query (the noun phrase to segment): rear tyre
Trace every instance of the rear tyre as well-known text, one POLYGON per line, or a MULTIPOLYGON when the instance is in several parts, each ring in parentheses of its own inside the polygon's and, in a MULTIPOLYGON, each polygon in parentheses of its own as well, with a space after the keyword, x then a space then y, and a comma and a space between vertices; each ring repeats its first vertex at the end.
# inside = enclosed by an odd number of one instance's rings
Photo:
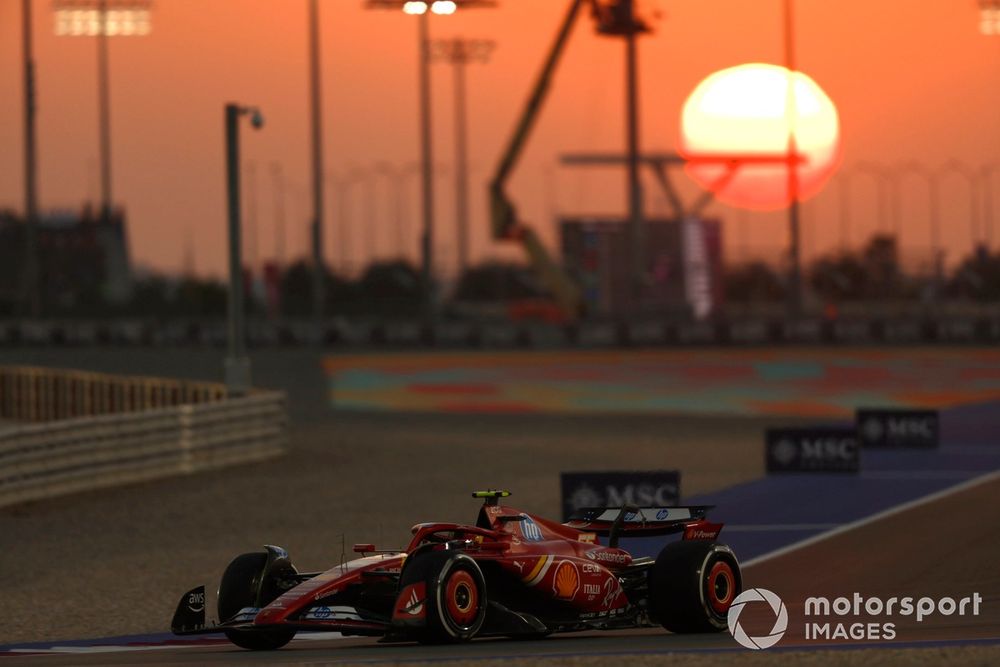
MULTIPOLYGON (((237 557, 227 566, 220 583, 218 595, 218 613, 221 621, 227 620, 244 608, 263 606, 274 600, 281 593, 273 576, 262 580, 267 559, 267 553, 247 553, 237 557), (261 593, 258 601, 258 589, 261 593)), ((287 644, 295 635, 295 630, 278 629, 252 630, 226 629, 225 634, 232 643, 242 648, 253 650, 275 650, 287 644)))
POLYGON ((698 541, 682 541, 667 545, 660 553, 649 573, 650 610, 652 617, 671 633, 697 633, 718 632, 726 629, 728 610, 733 600, 741 591, 742 582, 738 561, 729 547, 720 544, 698 541))
POLYGON ((445 551, 429 553, 419 557, 416 562, 408 563, 404 577, 408 584, 422 579, 426 584, 427 597, 426 626, 419 631, 417 638, 421 643, 457 643, 469 641, 479 632, 485 620, 487 605, 485 577, 474 559, 465 554, 445 551))

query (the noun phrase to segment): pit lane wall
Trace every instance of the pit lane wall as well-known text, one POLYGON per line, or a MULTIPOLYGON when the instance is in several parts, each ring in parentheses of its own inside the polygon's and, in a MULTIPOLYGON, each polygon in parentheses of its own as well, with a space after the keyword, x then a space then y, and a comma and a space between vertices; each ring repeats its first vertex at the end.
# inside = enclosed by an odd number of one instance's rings
POLYGON ((282 392, 256 391, 244 397, 227 398, 221 385, 63 371, 0 367, 0 476, 0 507, 74 492, 131 483, 266 459, 284 453, 287 443, 286 395, 282 392))

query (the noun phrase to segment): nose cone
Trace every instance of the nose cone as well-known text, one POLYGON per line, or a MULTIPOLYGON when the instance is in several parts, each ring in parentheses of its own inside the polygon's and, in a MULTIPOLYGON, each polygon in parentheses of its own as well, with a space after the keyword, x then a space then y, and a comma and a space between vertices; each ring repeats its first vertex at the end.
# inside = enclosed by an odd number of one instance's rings
POLYGON ((286 610, 280 608, 268 607, 261 610, 256 616, 253 623, 256 626, 262 626, 278 624, 284 622, 287 612, 286 610))

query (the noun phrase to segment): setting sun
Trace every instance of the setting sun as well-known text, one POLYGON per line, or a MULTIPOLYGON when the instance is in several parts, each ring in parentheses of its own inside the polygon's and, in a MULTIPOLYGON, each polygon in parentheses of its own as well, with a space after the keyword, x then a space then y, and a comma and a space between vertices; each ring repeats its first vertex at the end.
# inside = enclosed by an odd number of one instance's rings
POLYGON ((686 100, 682 114, 681 151, 690 161, 685 171, 701 186, 714 191, 720 200, 731 205, 756 209, 773 209, 787 206, 791 199, 786 164, 743 163, 730 178, 726 178, 729 167, 715 158, 756 156, 765 160, 780 159, 787 154, 790 129, 804 162, 797 167, 799 199, 803 200, 819 192, 835 168, 839 150, 839 118, 833 102, 811 78, 799 71, 792 74, 794 105, 788 104, 789 70, 779 66, 755 63, 742 65, 717 72, 704 79, 686 100), (697 159, 706 155, 714 158, 706 162, 697 159))

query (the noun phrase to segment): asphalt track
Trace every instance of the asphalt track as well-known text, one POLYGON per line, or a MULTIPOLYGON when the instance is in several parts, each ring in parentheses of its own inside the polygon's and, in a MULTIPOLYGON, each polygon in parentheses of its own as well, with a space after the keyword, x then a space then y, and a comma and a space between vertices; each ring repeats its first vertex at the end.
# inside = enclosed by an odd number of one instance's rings
MULTIPOLYGON (((558 636, 541 641, 481 640, 458 646, 379 645, 371 641, 352 640, 318 641, 301 640, 277 652, 248 652, 228 646, 173 648, 164 650, 137 651, 122 653, 74 653, 58 656, 31 656, 31 663, 42 665, 190 665, 271 664, 305 666, 363 664, 438 663, 460 664, 499 660, 505 661, 560 662, 582 658, 601 659, 607 664, 619 664, 625 660, 634 661, 643 658, 659 659, 680 654, 708 654, 719 660, 723 655, 738 658, 748 653, 726 635, 683 637, 651 631, 597 635, 590 634, 558 636)), ((1000 647, 999 639, 978 642, 942 641, 898 642, 884 647, 893 651, 909 648, 949 648, 959 646, 1000 647)), ((800 656, 804 647, 787 645, 768 654, 777 661, 800 656)), ((811 650, 880 650, 876 648, 842 644, 834 646, 807 647, 811 650)), ((879 658, 869 655, 873 662, 879 658)))
MULTIPOLYGON (((386 646, 367 639, 301 639, 279 652, 253 655, 224 643, 162 646, 163 636, 147 639, 157 646, 121 646, 137 639, 21 645, 21 661, 45 664, 335 664, 412 661, 478 663, 497 659, 535 661, 544 656, 563 665, 595 659, 616 665, 628 656, 630 663, 700 655, 716 660, 740 659, 803 662, 799 648, 814 652, 824 646, 801 638, 802 619, 793 616, 809 595, 895 594, 964 596, 978 589, 985 599, 983 616, 935 618, 918 625, 901 618, 898 640, 867 645, 881 651, 872 661, 886 662, 900 647, 919 646, 927 664, 938 664, 942 655, 930 649, 957 651, 957 644, 994 652, 981 664, 1000 663, 1000 571, 1000 484, 990 472, 1000 467, 997 443, 996 406, 978 406, 949 413, 946 429, 951 435, 940 452, 866 453, 865 473, 852 480, 836 476, 795 476, 754 479, 752 470, 710 494, 695 487, 695 499, 709 499, 726 509, 726 541, 734 543, 746 567, 746 585, 768 588, 780 594, 793 613, 788 633, 777 649, 751 654, 735 645, 729 636, 684 637, 653 631, 566 635, 538 642, 480 641, 457 647, 386 646), (55 653, 35 652, 56 645, 55 653)), ((524 480, 525 490, 544 487, 546 478, 527 477, 522 455, 533 451, 532 467, 561 469, 566 461, 545 462, 538 442, 545 441, 553 452, 578 451, 596 459, 599 452, 587 439, 599 442, 613 436, 626 422, 610 422, 605 431, 596 421, 579 423, 539 420, 533 426, 550 429, 523 443, 521 456, 509 457, 517 478, 524 480), (557 442, 564 429, 573 448, 557 442)), ((397 445, 367 444, 366 457, 377 459, 381 447, 389 457, 419 445, 435 463, 459 450, 434 450, 433 438, 452 437, 435 419, 400 419, 386 432, 399 430, 401 424, 416 429, 397 445)), ((239 489, 260 487, 259 471, 249 468, 212 475, 230 495, 239 489)), ((96 493, 81 504, 96 516, 111 509, 104 502, 139 497, 140 488, 96 493)), ((62 501, 25 509, 25 517, 88 516, 62 501)), ((333 442, 338 464, 368 479, 375 472, 352 460, 351 450, 333 442)), ((157 482, 155 489, 197 497, 200 479, 157 482)), ((744 620, 765 632, 772 621, 748 609, 744 620)), ((661 429, 660 421, 629 420, 629 429, 661 429)), ((299 402, 298 414, 303 421, 325 410, 318 405, 303 411, 299 402)), ((660 442, 639 430, 633 443, 649 440, 650 454, 660 442)), ((343 418, 348 431, 378 436, 343 418)), ((303 462, 289 457, 288 467, 304 473, 303 462)), ((479 424, 491 433, 501 428, 499 421, 479 424)), ((245 532, 275 531, 278 524, 267 524, 245 532)), ((323 463, 307 448, 307 466, 323 463)), ((692 452, 671 449, 672 455, 686 461, 692 452)), ((171 513, 184 508, 175 498, 168 501, 171 513)), ((545 497, 528 497, 528 506, 541 505, 545 497)), ((5 525, 16 527, 18 514, 10 514, 5 525)), ((187 554, 187 559, 202 561, 207 554, 187 554)), ((833 646, 848 655, 851 643, 833 646)), ((471 422, 457 422, 456 428, 466 432, 471 422)), ((157 543, 146 535, 146 549, 157 543)), ((325 424, 316 426, 326 434, 331 427, 325 424)), ((674 433, 682 422, 670 420, 674 433)), ((61 610, 53 608, 53 623, 61 610)), ((310 477, 309 488, 318 488, 310 477)))
MULTIPOLYGON (((864 521, 850 528, 758 560, 745 569, 745 586, 769 588, 780 595, 790 610, 789 630, 780 645, 782 650, 768 653, 780 661, 789 651, 856 648, 885 649, 947 647, 969 645, 1000 646, 1000 573, 995 569, 996 548, 1000 543, 1000 475, 990 473, 872 521, 864 521), (979 590, 984 596, 983 613, 978 616, 936 616, 918 623, 912 618, 895 618, 899 638, 892 642, 808 642, 803 636, 804 620, 799 613, 806 597, 814 595, 845 596, 854 591, 864 591, 867 596, 907 593, 922 596, 964 596, 979 590), (976 548, 983 544, 991 545, 993 549, 976 548), (885 539, 889 535, 906 538, 885 539)), ((189 664, 222 665, 236 663, 307 665, 409 662, 476 662, 502 658, 570 660, 580 657, 634 658, 679 653, 746 653, 728 635, 684 636, 646 630, 554 636, 542 641, 483 640, 460 646, 382 645, 371 639, 304 639, 274 653, 249 653, 225 644, 198 644, 130 651, 74 649, 38 654, 25 647, 19 653, 42 665, 145 664, 154 665, 189 664)), ((750 606, 743 618, 748 627, 765 627, 774 621, 750 606)), ((845 616, 844 622, 872 620, 845 616)))

